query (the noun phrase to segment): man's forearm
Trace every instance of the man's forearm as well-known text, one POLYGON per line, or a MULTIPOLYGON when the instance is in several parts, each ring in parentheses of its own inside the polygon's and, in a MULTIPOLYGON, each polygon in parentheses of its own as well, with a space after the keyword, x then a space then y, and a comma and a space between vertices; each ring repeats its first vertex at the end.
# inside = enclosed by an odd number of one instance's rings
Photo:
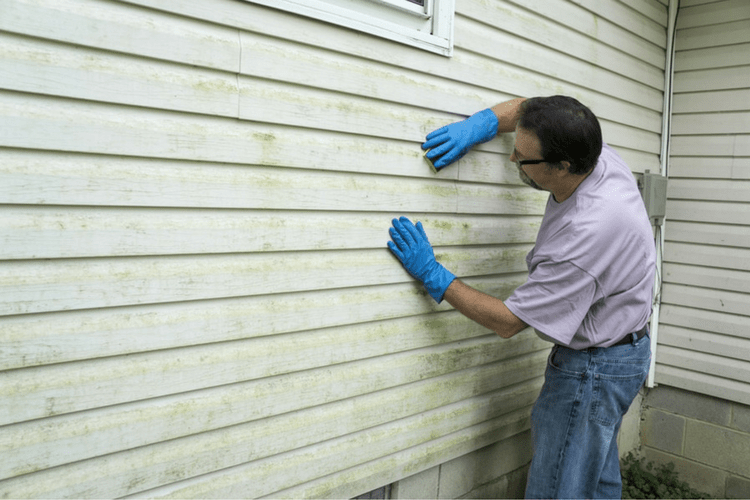
POLYGON ((519 116, 520 106, 527 98, 517 98, 496 105, 491 108, 498 120, 498 133, 507 133, 515 131, 516 126, 519 116))
POLYGON ((528 326, 528 325, 512 313, 502 301, 468 286, 456 278, 447 289, 443 298, 459 311, 467 317, 488 328, 504 338, 510 338, 528 326))

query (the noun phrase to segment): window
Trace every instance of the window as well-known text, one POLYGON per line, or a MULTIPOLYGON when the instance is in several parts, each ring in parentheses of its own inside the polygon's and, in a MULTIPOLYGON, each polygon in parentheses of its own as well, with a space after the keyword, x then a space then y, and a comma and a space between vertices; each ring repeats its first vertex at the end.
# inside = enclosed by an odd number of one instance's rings
POLYGON ((254 3, 295 13, 371 34, 447 56, 452 56, 454 4, 455 0, 247 0, 254 3))

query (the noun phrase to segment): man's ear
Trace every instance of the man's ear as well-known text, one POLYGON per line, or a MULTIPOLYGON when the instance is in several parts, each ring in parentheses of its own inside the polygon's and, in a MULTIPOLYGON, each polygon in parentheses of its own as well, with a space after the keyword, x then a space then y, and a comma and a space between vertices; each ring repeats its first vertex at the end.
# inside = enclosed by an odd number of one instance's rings
POLYGON ((561 161, 560 163, 563 167, 564 168, 559 171, 566 173, 570 173, 570 171, 571 163, 567 161, 561 161))

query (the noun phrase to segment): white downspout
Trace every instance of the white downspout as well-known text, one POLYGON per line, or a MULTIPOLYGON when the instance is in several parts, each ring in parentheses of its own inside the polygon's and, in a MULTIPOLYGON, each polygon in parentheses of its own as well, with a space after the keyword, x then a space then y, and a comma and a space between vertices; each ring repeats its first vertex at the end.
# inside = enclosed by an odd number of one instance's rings
MULTIPOLYGON (((665 70, 663 117, 662 124, 660 162, 660 174, 668 179, 671 130, 671 121, 673 94, 674 55, 675 51, 674 43, 676 28, 676 20, 679 9, 679 0, 669 0, 666 57, 665 70)), ((651 363, 646 386, 650 388, 655 387, 655 368, 661 298, 662 281, 663 253, 665 239, 664 234, 664 229, 663 225, 655 225, 656 265, 657 269, 654 286, 654 300, 650 325, 651 357, 651 363)))

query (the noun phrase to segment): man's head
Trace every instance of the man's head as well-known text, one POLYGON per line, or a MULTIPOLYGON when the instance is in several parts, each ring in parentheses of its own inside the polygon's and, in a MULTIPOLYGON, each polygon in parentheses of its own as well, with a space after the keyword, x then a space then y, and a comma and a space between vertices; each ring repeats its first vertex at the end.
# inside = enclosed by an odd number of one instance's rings
POLYGON ((562 162, 569 162, 568 170, 571 174, 584 175, 590 172, 595 166, 602 149, 602 137, 600 125, 595 115, 588 108, 572 97, 561 96, 529 98, 521 104, 517 126, 535 134, 541 146, 542 157, 552 167, 565 168, 562 162))

